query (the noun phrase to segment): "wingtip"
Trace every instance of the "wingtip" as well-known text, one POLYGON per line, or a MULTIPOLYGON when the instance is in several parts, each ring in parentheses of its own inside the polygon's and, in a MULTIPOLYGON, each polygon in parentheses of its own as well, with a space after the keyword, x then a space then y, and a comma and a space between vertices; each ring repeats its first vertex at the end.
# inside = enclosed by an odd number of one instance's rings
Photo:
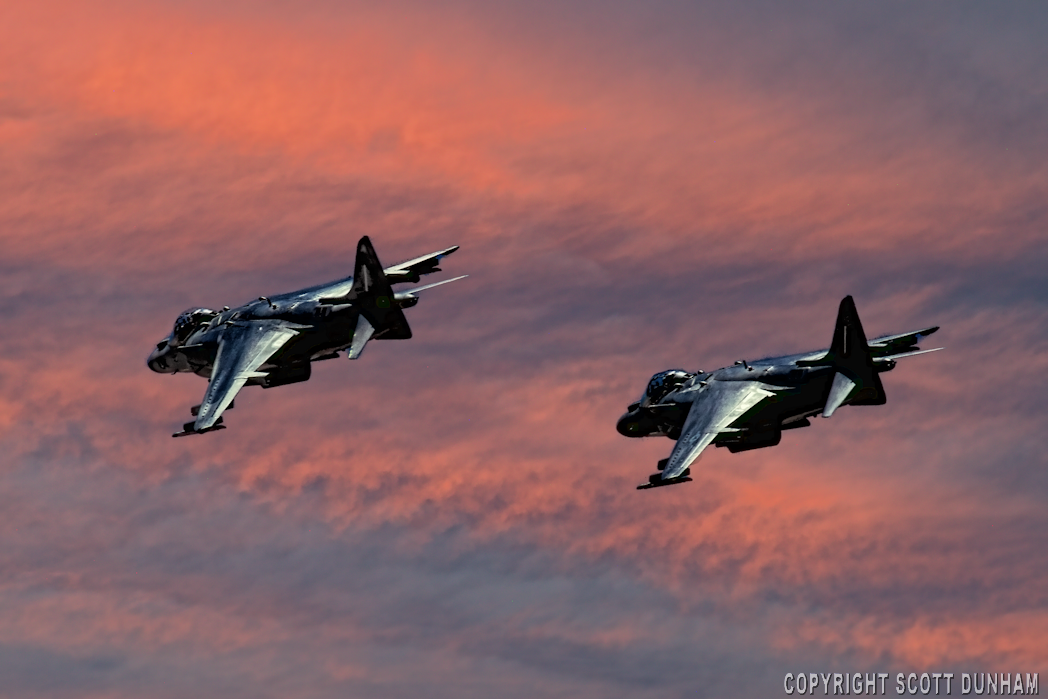
POLYGON ((686 475, 664 480, 652 480, 656 474, 653 474, 652 479, 649 479, 649 482, 636 486, 636 490, 643 490, 680 484, 693 481, 692 479, 686 475))
POLYGON ((210 432, 228 429, 224 424, 217 423, 209 427, 198 429, 195 428, 194 423, 186 423, 183 427, 183 431, 172 434, 172 438, 177 438, 195 434, 205 434, 210 432))

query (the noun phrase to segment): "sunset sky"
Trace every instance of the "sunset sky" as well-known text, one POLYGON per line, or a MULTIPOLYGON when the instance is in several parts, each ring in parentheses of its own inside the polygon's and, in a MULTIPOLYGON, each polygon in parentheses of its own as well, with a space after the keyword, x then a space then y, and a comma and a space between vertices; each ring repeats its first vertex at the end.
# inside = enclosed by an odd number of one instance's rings
POLYGON ((785 672, 1037 672, 1048 683, 1048 5, 1031 3, 784 2, 461 0, 445 2, 0 0, 0 697, 37 698, 679 699, 782 696, 785 672), (350 275, 358 237, 369 235, 385 265, 458 244, 438 278, 467 273, 470 278, 429 292, 408 314, 413 340, 371 343, 361 360, 318 363, 310 381, 269 391, 245 388, 221 433, 171 440, 207 387, 201 377, 153 375, 144 360, 185 307, 230 305, 350 275), (846 408, 770 448, 737 454, 708 449, 684 486, 636 492, 673 442, 619 437, 614 422, 659 369, 711 370, 737 360, 827 347, 840 297, 851 293, 870 336, 940 325, 941 352, 905 360, 885 378, 886 406, 846 408))

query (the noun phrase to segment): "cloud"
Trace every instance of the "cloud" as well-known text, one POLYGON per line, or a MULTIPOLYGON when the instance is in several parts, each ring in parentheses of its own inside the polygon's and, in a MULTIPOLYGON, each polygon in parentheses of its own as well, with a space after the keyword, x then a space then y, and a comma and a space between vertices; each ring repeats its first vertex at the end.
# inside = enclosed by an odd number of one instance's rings
POLYGON ((1043 403, 1045 167, 1037 157, 1045 99, 1032 28, 997 17, 988 44, 973 38, 983 10, 949 21, 923 42, 913 32, 938 25, 938 15, 804 10, 802 19, 665 3, 654 9, 454 4, 441 13, 407 3, 381 10, 180 5, 8 8, 0 39, 10 70, 0 89, 0 230, 0 445, 5 451, 0 490, 10 527, 0 585, 8 659, 27 670, 9 675, 7 692, 50 697, 79 686, 97 695, 354 696, 755 696, 799 665, 1021 664, 1034 670, 1044 626, 1043 403), (185 306, 231 304, 349 274, 354 240, 368 233, 386 263, 459 243, 445 270, 470 278, 432 291, 409 314, 414 340, 372 344, 361 362, 321 362, 310 383, 242 393, 223 433, 171 441, 206 383, 149 374, 143 358, 185 306), (613 423, 651 373, 670 366, 711 369, 736 359, 826 346, 839 297, 853 293, 869 335, 940 325, 945 352, 906 361, 886 377, 887 406, 845 411, 786 437, 778 448, 736 455, 710 450, 689 486, 642 494, 633 490, 671 443, 619 438, 613 423))

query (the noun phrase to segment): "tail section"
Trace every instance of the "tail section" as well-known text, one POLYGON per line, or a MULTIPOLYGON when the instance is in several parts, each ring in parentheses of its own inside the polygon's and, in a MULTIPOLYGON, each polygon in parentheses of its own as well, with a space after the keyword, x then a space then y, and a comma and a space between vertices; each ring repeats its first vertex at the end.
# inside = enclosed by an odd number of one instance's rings
POLYGON ((852 296, 846 296, 840 304, 832 341, 829 352, 840 361, 849 359, 854 353, 869 354, 870 350, 852 296))
POLYGON ((368 237, 364 235, 358 244, 351 290, 343 296, 318 299, 322 303, 334 304, 339 310, 353 308, 358 311, 356 324, 350 345, 347 349, 348 358, 355 359, 360 357, 367 342, 373 339, 409 339, 413 334, 402 310, 418 303, 418 292, 464 278, 459 277, 394 293, 390 285, 440 270, 436 265, 440 258, 457 250, 457 246, 400 264, 384 270, 368 237))
POLYGON ((352 360, 359 358, 366 344, 373 337, 375 329, 362 312, 358 317, 351 344, 347 351, 347 358, 352 360))
POLYGON ((837 369, 830 387, 823 413, 823 417, 830 417, 842 404, 859 405, 878 405, 886 403, 886 395, 852 297, 848 296, 841 300, 832 342, 824 361, 837 369))
POLYGON ((355 305, 359 313, 352 344, 348 352, 349 359, 357 359, 370 339, 410 339, 412 333, 402 310, 394 300, 394 294, 375 251, 368 237, 364 236, 358 242, 352 289, 345 299, 355 305))

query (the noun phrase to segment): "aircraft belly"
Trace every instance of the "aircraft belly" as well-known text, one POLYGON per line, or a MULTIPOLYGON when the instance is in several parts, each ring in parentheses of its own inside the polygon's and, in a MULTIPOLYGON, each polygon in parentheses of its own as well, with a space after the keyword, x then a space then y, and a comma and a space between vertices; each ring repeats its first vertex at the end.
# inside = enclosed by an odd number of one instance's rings
POLYGON ((810 381, 794 393, 782 396, 782 402, 779 407, 779 424, 819 413, 824 405, 824 396, 828 379, 819 377, 810 381))
MULTIPOLYGON (((790 391, 776 394, 773 401, 763 402, 732 423, 735 428, 747 430, 756 430, 777 429, 785 422, 802 418, 820 412, 824 404, 824 394, 828 389, 823 385, 827 383, 821 377, 815 380, 790 391)), ((731 433, 718 436, 717 442, 730 441, 737 438, 731 433)))
POLYGON ((329 354, 342 349, 349 345, 352 340, 352 326, 344 319, 338 319, 318 327, 314 327, 303 331, 287 343, 269 360, 271 364, 280 365, 310 361, 314 356, 329 354))

